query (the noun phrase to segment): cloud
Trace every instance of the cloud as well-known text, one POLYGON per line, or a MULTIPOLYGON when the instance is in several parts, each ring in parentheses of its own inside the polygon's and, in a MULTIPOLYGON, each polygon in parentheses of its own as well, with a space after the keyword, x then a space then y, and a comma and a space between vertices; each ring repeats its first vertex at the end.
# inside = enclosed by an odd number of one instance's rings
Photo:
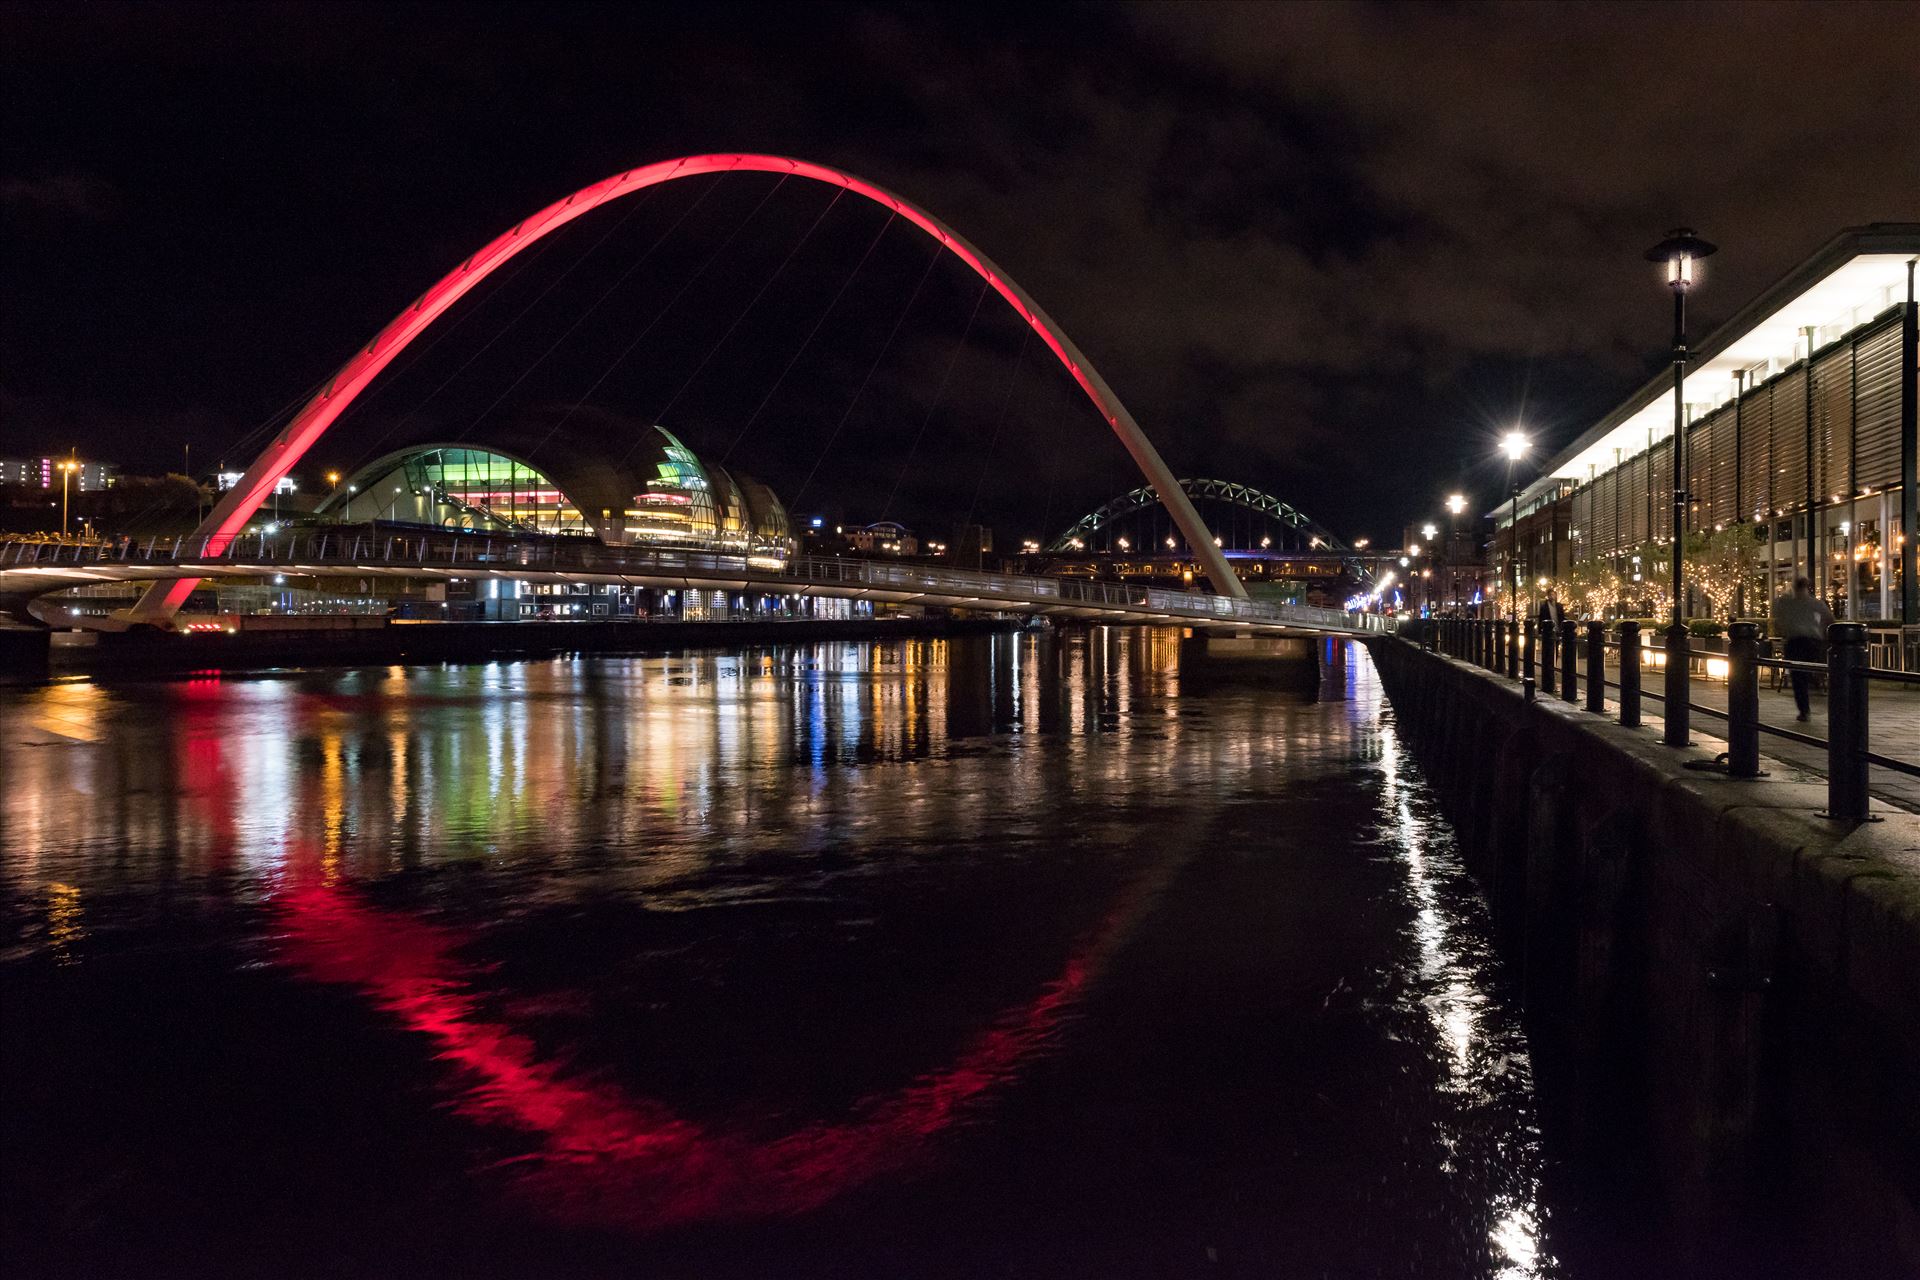
POLYGON ((1636 383, 1665 341, 1666 307, 1639 253, 1670 226, 1691 222, 1724 247, 1697 307, 1703 328, 1729 314, 1845 225, 1920 217, 1920 99, 1907 90, 1918 11, 1893 7, 1212 5, 1183 3, 1132 7, 1117 26, 1069 43, 1038 39, 977 47, 952 31, 891 17, 870 18, 860 35, 863 63, 915 99, 914 119, 935 122, 938 139, 863 139, 893 183, 953 220, 1051 308, 1173 455, 1244 466, 1257 484, 1340 482, 1345 491, 1413 495, 1436 474, 1457 475, 1483 421, 1529 408, 1553 433, 1569 434, 1636 383))
POLYGON ((39 178, 0 177, 0 206, 10 215, 50 219, 77 219, 87 222, 107 221, 116 215, 121 205, 118 190, 104 179, 86 173, 65 172, 39 178))

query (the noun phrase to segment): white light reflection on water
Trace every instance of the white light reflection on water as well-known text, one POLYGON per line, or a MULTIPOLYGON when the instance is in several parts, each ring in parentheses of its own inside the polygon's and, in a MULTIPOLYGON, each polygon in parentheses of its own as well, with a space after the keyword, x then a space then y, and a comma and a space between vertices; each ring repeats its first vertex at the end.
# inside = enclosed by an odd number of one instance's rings
MULTIPOLYGON (((1474 1112, 1531 1093, 1531 1066, 1524 1037, 1516 1026, 1483 1026, 1490 999, 1488 984, 1492 960, 1481 937, 1463 927, 1458 896, 1447 892, 1465 874, 1455 856, 1450 829, 1430 812, 1431 798, 1422 794, 1415 767, 1399 739, 1389 711, 1383 704, 1379 728, 1383 781, 1380 804, 1383 831, 1407 875, 1417 961, 1409 997, 1422 1010, 1445 1054, 1446 1088, 1461 1111, 1457 1122, 1442 1121, 1441 1141, 1450 1153, 1459 1154, 1474 1112)), ((1541 1242, 1545 1214, 1541 1200, 1537 1126, 1526 1116, 1520 1158, 1503 1170, 1513 1185, 1492 1202, 1488 1240, 1499 1280, 1523 1280, 1560 1274, 1557 1263, 1541 1242)))

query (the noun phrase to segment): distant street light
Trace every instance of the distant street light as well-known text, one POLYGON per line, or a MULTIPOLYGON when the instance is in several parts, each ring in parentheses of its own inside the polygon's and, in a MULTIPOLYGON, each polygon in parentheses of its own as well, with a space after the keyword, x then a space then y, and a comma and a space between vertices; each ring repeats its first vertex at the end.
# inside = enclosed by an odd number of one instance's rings
POLYGON ((1516 621, 1520 579, 1519 574, 1519 532, 1517 520, 1517 504, 1519 489, 1514 483, 1514 465, 1529 452, 1531 445, 1529 438, 1520 430, 1508 431, 1500 446, 1507 460, 1507 483, 1511 496, 1510 521, 1510 555, 1512 590, 1509 605, 1509 621, 1516 621))
POLYGON ((60 463, 59 468, 62 474, 62 525, 61 532, 63 537, 67 534, 69 522, 69 510, 68 485, 71 474, 78 469, 80 464, 71 458, 60 463))
POLYGON ((1431 522, 1423 524, 1421 530, 1422 536, 1430 542, 1435 541, 1438 535, 1438 530, 1437 525, 1431 522))
POLYGON ((1674 424, 1670 452, 1672 483, 1672 618, 1666 634, 1664 741, 1669 746, 1687 746, 1689 734, 1689 636, 1685 620, 1684 535, 1688 502, 1684 384, 1688 352, 1685 315, 1686 298, 1696 280, 1696 262, 1714 253, 1718 247, 1697 236, 1690 228, 1680 228, 1669 232, 1667 238, 1645 252, 1647 261, 1666 263, 1666 281, 1674 297, 1672 356, 1674 396, 1674 424))
POLYGON ((1449 568, 1442 583, 1447 605, 1457 605, 1458 589, 1457 578, 1451 567, 1451 561, 1458 539, 1458 519, 1465 511, 1468 505, 1465 496, 1459 493, 1453 493, 1446 498, 1444 504, 1449 515, 1448 538, 1443 548, 1441 559, 1449 568))

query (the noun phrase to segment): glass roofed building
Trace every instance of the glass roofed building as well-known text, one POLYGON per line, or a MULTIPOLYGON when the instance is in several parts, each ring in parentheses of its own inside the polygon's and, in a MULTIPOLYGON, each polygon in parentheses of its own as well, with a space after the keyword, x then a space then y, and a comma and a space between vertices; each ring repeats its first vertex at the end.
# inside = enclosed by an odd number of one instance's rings
POLYGON ((1596 614, 1662 616, 1675 490, 1684 491, 1690 565, 1688 612, 1696 617, 1762 613, 1768 602, 1804 575, 1837 616, 1877 627, 1920 627, 1920 581, 1916 581, 1916 332, 1915 267, 1920 258, 1920 224, 1882 224, 1846 230, 1694 346, 1684 384, 1685 472, 1673 475, 1674 393, 1670 374, 1663 371, 1544 463, 1538 478, 1488 513, 1496 524, 1492 552, 1502 586, 1516 580, 1524 603, 1555 585, 1574 607, 1596 614))
POLYGON ((584 412, 549 423, 524 424, 497 443, 422 442, 386 454, 358 468, 329 494, 315 513, 321 518, 345 522, 376 521, 506 534, 594 537, 610 545, 670 547, 745 555, 784 562, 795 548, 787 510, 767 484, 702 461, 672 433, 658 426, 646 427, 635 440, 630 426, 600 431, 616 421, 611 415, 584 412))

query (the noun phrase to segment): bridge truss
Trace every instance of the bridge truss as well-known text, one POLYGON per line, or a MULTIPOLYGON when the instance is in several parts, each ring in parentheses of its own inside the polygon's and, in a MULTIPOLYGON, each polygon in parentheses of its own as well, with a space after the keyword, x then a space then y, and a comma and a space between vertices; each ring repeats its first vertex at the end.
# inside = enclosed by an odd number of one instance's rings
MULTIPOLYGON (((1190 499, 1220 502, 1264 516, 1303 535, 1308 542, 1335 552, 1353 550, 1326 528, 1283 500, 1244 484, 1207 478, 1179 479, 1178 486, 1190 499)), ((1112 523, 1162 504, 1156 491, 1151 486, 1142 486, 1112 499, 1086 515, 1056 538, 1047 551, 1057 553, 1079 550, 1092 543, 1095 535, 1112 523)))

